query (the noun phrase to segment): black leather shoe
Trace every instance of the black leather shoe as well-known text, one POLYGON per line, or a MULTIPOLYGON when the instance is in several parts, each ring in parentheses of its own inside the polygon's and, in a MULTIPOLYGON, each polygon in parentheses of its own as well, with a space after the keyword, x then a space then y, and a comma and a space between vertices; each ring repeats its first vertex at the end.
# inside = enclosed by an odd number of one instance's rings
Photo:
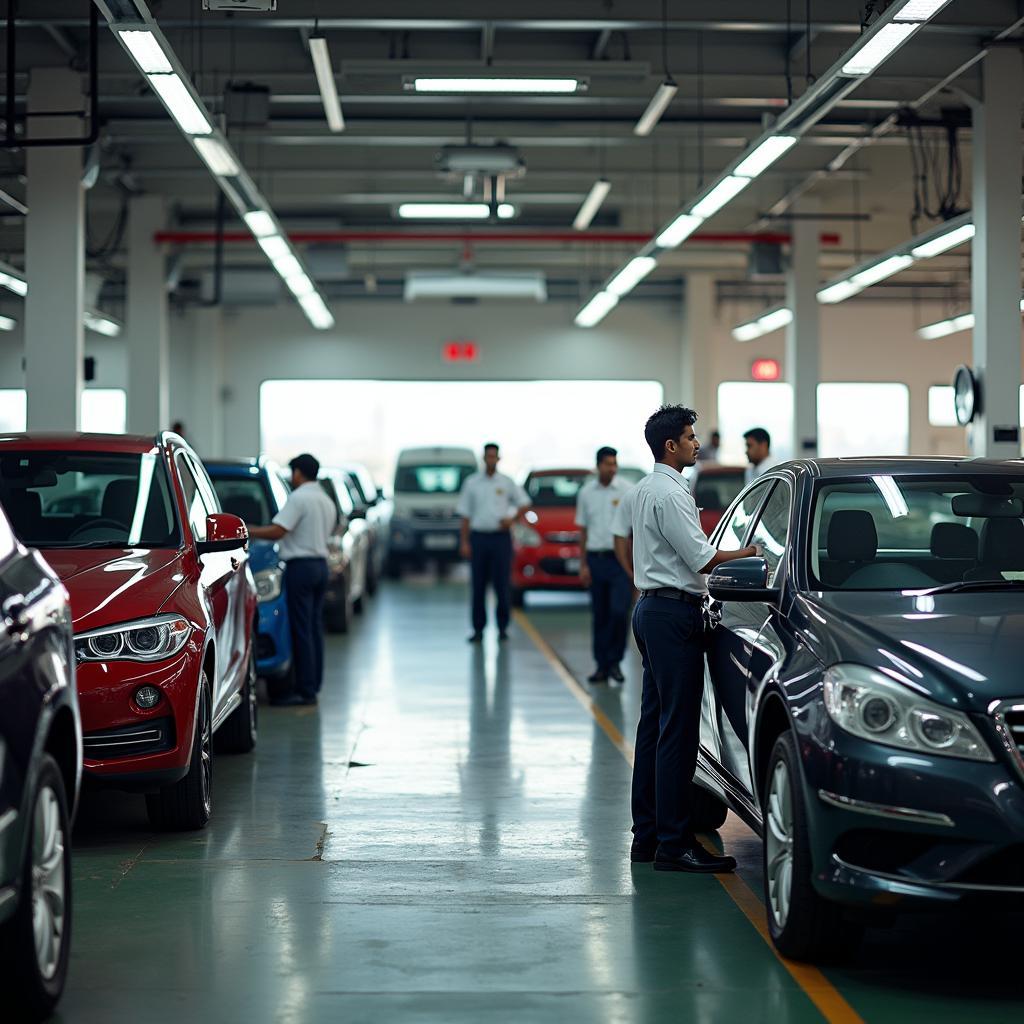
POLYGON ((636 840, 633 840, 630 851, 630 861, 633 863, 651 863, 655 861, 657 847, 657 843, 651 844, 640 843, 636 840))
POLYGON ((479 632, 475 632, 470 636, 468 638, 468 642, 474 644, 482 642, 483 638, 483 634, 479 632))
POLYGON ((625 678, 619 665, 615 665, 607 672, 611 679, 619 683, 625 682, 625 678))
POLYGON ((668 856, 659 850, 654 859, 654 870, 699 873, 730 873, 736 869, 736 860, 730 856, 720 856, 711 853, 698 843, 684 850, 677 856, 668 856))
POLYGON ((608 680, 608 674, 602 669, 598 669, 594 673, 587 677, 587 681, 591 683, 606 683, 608 680))
POLYGON ((292 693, 285 697, 271 702, 272 706, 281 707, 289 707, 315 705, 319 702, 316 696, 307 696, 296 693, 292 693))

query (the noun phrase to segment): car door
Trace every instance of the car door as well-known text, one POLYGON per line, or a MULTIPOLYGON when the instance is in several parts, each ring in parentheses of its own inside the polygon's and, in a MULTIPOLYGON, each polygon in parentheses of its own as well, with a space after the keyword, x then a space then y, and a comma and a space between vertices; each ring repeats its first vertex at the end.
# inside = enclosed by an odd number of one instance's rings
MULTIPOLYGON (((744 731, 737 732, 733 718, 735 714, 735 694, 746 691, 746 674, 754 640, 761 631, 765 616, 762 606, 753 607, 740 602, 719 602, 709 599, 708 614, 713 627, 707 638, 706 674, 702 713, 702 743, 734 786, 745 787, 744 777, 750 773, 744 769, 737 777, 733 769, 738 762, 745 764, 746 745, 744 731)), ((745 546, 761 508, 775 484, 775 480, 763 480, 756 483, 742 494, 717 531, 712 542, 721 550, 738 550, 745 546)))

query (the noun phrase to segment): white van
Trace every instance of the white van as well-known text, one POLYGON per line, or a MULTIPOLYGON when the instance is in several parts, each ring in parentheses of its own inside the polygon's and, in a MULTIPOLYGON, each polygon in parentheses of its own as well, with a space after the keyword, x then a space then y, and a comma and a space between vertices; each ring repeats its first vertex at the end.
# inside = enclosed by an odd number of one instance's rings
POLYGON ((393 492, 394 509, 391 525, 388 568, 391 576, 397 579, 408 565, 420 568, 428 561, 435 561, 442 570, 459 559, 460 521, 456 513, 457 500, 464 480, 479 468, 476 454, 467 447, 421 447, 404 449, 398 455, 393 492))

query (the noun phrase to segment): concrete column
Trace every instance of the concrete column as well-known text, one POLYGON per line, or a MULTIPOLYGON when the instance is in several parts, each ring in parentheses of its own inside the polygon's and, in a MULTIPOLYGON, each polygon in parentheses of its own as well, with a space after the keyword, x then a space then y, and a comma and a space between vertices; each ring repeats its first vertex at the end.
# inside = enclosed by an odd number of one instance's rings
MULTIPOLYGON (((793 390, 793 439, 792 450, 794 458, 814 457, 818 454, 817 433, 817 388, 820 377, 820 316, 816 293, 819 286, 818 265, 820 224, 814 219, 795 218, 791 224, 791 250, 786 282, 787 306, 793 311, 793 319, 786 329, 785 372, 793 390)), ((815 210, 803 204, 798 212, 811 213, 815 210)))
POLYGON ((164 199, 156 196, 142 196, 131 199, 129 210, 126 325, 128 360, 127 419, 129 433, 152 434, 169 427, 169 385, 167 299, 164 252, 153 240, 154 234, 165 226, 166 212, 164 199))
POLYGON ((976 233, 973 241, 972 292, 975 325, 973 335, 973 366, 981 386, 981 413, 969 430, 971 454, 996 458, 1018 458, 1020 454, 1019 391, 1021 379, 1021 197, 1022 160, 1020 134, 1024 63, 1018 47, 990 49, 982 63, 984 99, 974 110, 973 142, 973 211, 976 233))
MULTIPOLYGON (((78 431, 80 423, 81 394, 83 383, 84 191, 81 184, 82 150, 77 147, 29 147, 26 158, 27 174, 26 274, 29 285, 25 306, 25 339, 27 410, 27 426, 30 431, 78 431)), ((82 110, 84 106, 80 76, 67 68, 38 68, 30 73, 28 96, 28 131, 32 138, 80 135, 83 121, 75 117, 32 117, 34 113, 82 110)))
POLYGON ((681 372, 679 394, 681 403, 695 409, 701 417, 698 428, 698 436, 706 439, 717 426, 717 401, 712 386, 712 352, 715 324, 715 309, 716 293, 714 276, 706 273, 686 274, 681 345, 681 372))
POLYGON ((224 455, 224 428, 225 345, 222 310, 218 307, 196 309, 194 316, 193 359, 191 368, 193 380, 192 421, 186 423, 189 440, 203 456, 215 457, 224 455))

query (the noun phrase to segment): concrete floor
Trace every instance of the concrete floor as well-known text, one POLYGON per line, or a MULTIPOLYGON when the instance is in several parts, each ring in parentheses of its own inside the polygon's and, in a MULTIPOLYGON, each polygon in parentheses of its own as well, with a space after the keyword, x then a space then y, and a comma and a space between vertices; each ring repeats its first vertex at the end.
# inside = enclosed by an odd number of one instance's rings
POLYGON ((150 833, 140 797, 90 793, 84 799, 75 835, 75 936, 70 980, 58 1019, 72 1024, 394 1022, 662 1022, 943 1021, 1024 1019, 1018 918, 913 919, 888 932, 873 932, 852 966, 825 974, 780 963, 753 923, 761 920, 758 840, 732 817, 721 835, 742 866, 728 888, 715 878, 657 874, 629 863, 628 764, 607 733, 633 735, 640 673, 631 655, 627 684, 594 693, 606 727, 572 694, 565 669, 580 681, 589 671, 586 605, 574 600, 532 599, 508 646, 468 646, 464 584, 419 581, 384 589, 350 636, 329 640, 329 673, 319 709, 264 709, 256 754, 216 760, 214 820, 205 832, 172 836, 150 833), (560 672, 531 636, 531 625, 566 666, 560 672))

